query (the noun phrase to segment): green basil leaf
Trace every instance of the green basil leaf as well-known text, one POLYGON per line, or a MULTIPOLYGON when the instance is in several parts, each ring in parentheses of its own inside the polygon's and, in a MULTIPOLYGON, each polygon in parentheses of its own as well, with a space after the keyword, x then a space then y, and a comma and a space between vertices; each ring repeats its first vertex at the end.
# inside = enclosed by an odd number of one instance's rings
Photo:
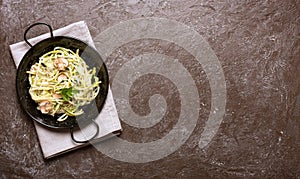
POLYGON ((62 97, 64 101, 68 101, 72 96, 73 88, 72 90, 72 86, 71 88, 66 88, 62 89, 61 93, 62 95, 62 97))

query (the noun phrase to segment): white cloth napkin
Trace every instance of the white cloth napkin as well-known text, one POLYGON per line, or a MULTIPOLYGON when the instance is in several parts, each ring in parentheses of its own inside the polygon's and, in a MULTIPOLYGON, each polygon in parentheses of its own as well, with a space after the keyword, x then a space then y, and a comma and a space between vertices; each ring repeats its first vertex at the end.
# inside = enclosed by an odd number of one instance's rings
MULTIPOLYGON (((73 142, 70 136, 70 130, 63 130, 51 129, 34 122, 34 123, 39 140, 42 151, 45 158, 50 158, 58 155, 78 148, 87 145, 85 144, 78 144, 73 142)), ((95 120, 100 127, 99 135, 92 141, 97 141, 101 139, 107 138, 113 132, 121 130, 121 126, 112 94, 110 89, 109 89, 107 98, 103 108, 100 114, 95 120)), ((85 42, 94 47, 95 47, 86 23, 84 21, 80 21, 59 29, 53 31, 53 36, 67 36, 76 38, 85 42)), ((15 63, 17 68, 25 53, 31 48, 23 41, 18 43, 10 45, 10 49, 15 63)), ((50 32, 28 40, 32 45, 46 38, 50 37, 50 32)), ((75 137, 80 140, 85 139, 86 134, 83 135, 85 128, 81 128, 81 131, 74 132, 75 137)), ((92 126, 87 126, 87 128, 92 128, 92 126)))

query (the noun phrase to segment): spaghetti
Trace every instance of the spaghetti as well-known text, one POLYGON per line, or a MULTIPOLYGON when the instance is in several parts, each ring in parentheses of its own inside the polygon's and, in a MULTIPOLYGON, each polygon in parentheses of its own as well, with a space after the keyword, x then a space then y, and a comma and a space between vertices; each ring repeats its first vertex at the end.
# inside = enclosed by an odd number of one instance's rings
POLYGON ((75 54, 72 50, 61 47, 55 47, 54 50, 43 55, 39 58, 39 62, 32 65, 30 71, 26 71, 29 75, 29 82, 31 86, 29 90, 31 97, 38 105, 37 109, 41 111, 42 113, 54 116, 56 114, 61 114, 57 121, 65 121, 69 116, 77 116, 82 114, 85 112, 80 108, 89 103, 96 98, 100 89, 99 85, 101 82, 96 75, 96 68, 89 69, 88 65, 84 61, 79 55, 79 50, 77 50, 75 54))

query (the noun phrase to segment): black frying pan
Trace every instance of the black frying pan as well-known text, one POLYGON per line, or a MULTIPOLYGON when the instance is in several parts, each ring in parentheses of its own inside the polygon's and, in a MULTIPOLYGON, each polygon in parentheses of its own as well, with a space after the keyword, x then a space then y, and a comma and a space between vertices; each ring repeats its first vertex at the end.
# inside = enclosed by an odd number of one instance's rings
POLYGON ((17 72, 16 84, 17 90, 17 94, 22 107, 30 117, 36 121, 44 126, 57 129, 62 128, 66 129, 66 128, 70 129, 71 138, 74 142, 81 143, 85 143, 97 136, 99 132, 99 126, 94 120, 100 112, 105 102, 106 97, 107 97, 109 80, 108 75, 107 69, 101 57, 95 49, 91 47, 87 44, 77 39, 65 36, 53 36, 53 32, 51 26, 45 23, 37 23, 30 25, 26 30, 24 34, 24 39, 27 44, 31 47, 22 59, 19 65, 17 72), (31 66, 38 61, 41 56, 46 53, 53 50, 57 46, 70 49, 75 52, 79 48, 79 54, 86 63, 90 68, 96 67, 96 73, 99 79, 103 83, 100 83, 100 92, 97 96, 96 99, 89 104, 81 108, 85 111, 82 115, 74 117, 68 117, 67 120, 60 122, 57 121, 58 115, 53 116, 41 113, 37 108, 37 104, 31 98, 29 91, 30 86, 28 78, 26 71, 29 71, 31 66), (46 25, 50 31, 51 37, 43 40, 32 46, 28 41, 26 36, 29 30, 33 27, 39 25, 46 25), (93 123, 97 129, 96 133, 95 133, 91 139, 83 141, 75 140, 73 133, 74 128, 79 127, 90 124, 93 123))

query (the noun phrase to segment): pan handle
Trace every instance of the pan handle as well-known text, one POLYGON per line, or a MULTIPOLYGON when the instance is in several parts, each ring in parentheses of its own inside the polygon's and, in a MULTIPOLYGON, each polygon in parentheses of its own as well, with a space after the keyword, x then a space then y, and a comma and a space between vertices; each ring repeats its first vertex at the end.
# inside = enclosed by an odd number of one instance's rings
POLYGON ((48 27, 50 31, 51 36, 53 39, 53 32, 52 28, 49 24, 41 22, 37 22, 39 23, 35 23, 31 25, 25 30, 24 37, 25 42, 31 47, 32 47, 32 43, 31 45, 27 39, 27 34, 30 29, 35 26, 40 25, 44 25, 48 26, 48 27))
POLYGON ((73 127, 70 128, 71 137, 74 142, 79 143, 86 143, 93 139, 98 135, 99 131, 99 125, 93 120, 91 120, 96 127, 96 132, 90 139, 82 141, 80 141, 76 139, 75 140, 74 134, 73 127))

